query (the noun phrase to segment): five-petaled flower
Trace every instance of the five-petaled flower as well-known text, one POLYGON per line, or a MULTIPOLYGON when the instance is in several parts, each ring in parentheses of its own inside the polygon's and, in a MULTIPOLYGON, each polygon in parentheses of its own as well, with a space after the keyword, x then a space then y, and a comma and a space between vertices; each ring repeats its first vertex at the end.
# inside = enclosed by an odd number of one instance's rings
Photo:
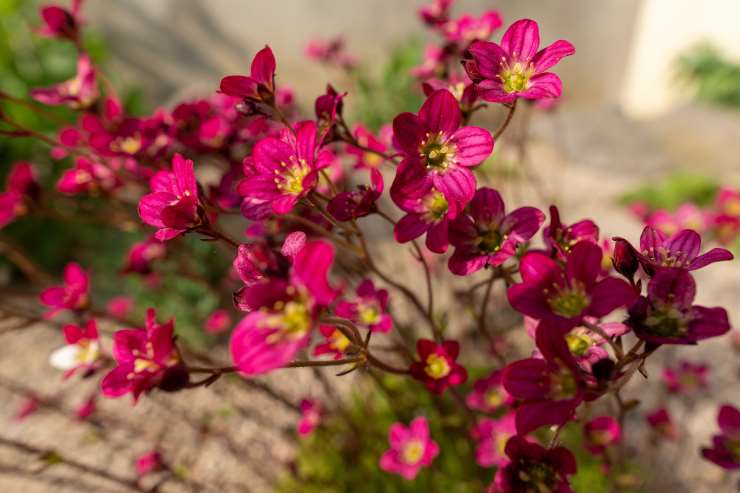
POLYGON ((411 480, 415 478, 422 467, 429 466, 439 453, 440 449, 437 443, 431 439, 428 422, 425 417, 416 417, 407 428, 401 423, 394 423, 389 430, 389 439, 390 449, 385 452, 381 458, 379 464, 384 471, 401 475, 405 480, 411 480))
POLYGON ((497 267, 516 254, 517 247, 534 236, 544 220, 544 213, 533 207, 522 207, 506 214, 503 201, 498 191, 485 187, 477 190, 473 199, 469 205, 469 213, 460 215, 452 222, 450 230, 450 242, 457 248, 449 260, 449 270, 458 275, 468 275, 488 266, 497 267))
POLYGON ((49 87, 43 88, 36 88, 31 90, 31 97, 41 103, 48 105, 65 105, 74 109, 87 108, 93 104, 98 97, 98 88, 96 78, 96 70, 90 58, 87 54, 83 54, 78 58, 76 75, 71 79, 49 87))
POLYGON ((357 297, 351 301, 343 300, 339 302, 335 310, 337 316, 345 318, 354 322, 360 327, 365 328, 373 332, 388 333, 392 328, 393 321, 391 316, 387 313, 389 292, 384 289, 376 289, 371 279, 364 279, 358 286, 356 291, 357 297))
POLYGON ((131 393, 135 403, 141 395, 158 386, 166 390, 181 387, 183 382, 187 384, 187 371, 182 367, 173 338, 174 334, 174 321, 170 320, 162 325, 158 323, 153 308, 147 311, 145 328, 128 328, 114 332, 112 355, 117 364, 101 381, 101 389, 104 396, 116 398, 131 393))
POLYGON ((662 268, 654 275, 648 284, 646 296, 641 296, 629 307, 627 323, 639 338, 654 344, 695 344, 701 340, 722 335, 730 331, 730 326, 726 309, 719 307, 708 307, 692 305, 696 292, 696 284, 692 276, 683 268, 662 268))
POLYGON ((417 340, 417 352, 420 360, 412 363, 410 367, 410 373, 412 377, 424 383, 431 392, 441 395, 447 387, 464 384, 467 379, 467 372, 465 368, 456 362, 459 355, 459 343, 455 341, 444 341, 439 345, 432 340, 421 339, 417 340))
POLYGON ((45 314, 45 318, 52 318, 59 312, 66 309, 73 310, 78 310, 86 307, 89 301, 89 276, 77 263, 71 262, 65 266, 63 278, 64 282, 63 286, 57 286, 48 288, 41 292, 40 299, 43 304, 51 309, 45 314))
POLYGON ((41 6, 39 13, 44 23, 38 30, 39 34, 46 37, 67 39, 76 43, 79 41, 79 29, 81 21, 79 12, 82 4, 82 0, 71 0, 70 10, 55 4, 41 6))
POLYGON ((504 388, 502 384, 502 373, 499 369, 492 372, 489 376, 476 380, 473 385, 473 391, 467 396, 466 403, 472 409, 478 410, 489 413, 497 411, 503 407, 511 404, 514 400, 504 388))
POLYGON ((276 66, 276 61, 273 53, 269 46, 266 46, 256 54, 251 65, 250 76, 233 75, 225 77, 221 80, 220 87, 221 92, 227 95, 240 98, 250 102, 262 102, 269 105, 273 105, 275 101, 275 86, 274 81, 276 66))
POLYGON ((604 453, 608 446, 618 443, 621 437, 621 429, 617 420, 610 416, 599 416, 585 423, 583 427, 584 447, 591 453, 596 455, 604 453))
POLYGON ((509 413, 497 419, 485 418, 480 419, 471 432, 472 437, 476 440, 477 444, 476 451, 476 462, 483 467, 500 467, 505 466, 508 462, 505 452, 505 448, 506 444, 511 437, 517 434, 515 424, 515 418, 513 413, 509 413))
POLYGON ((139 216, 147 224, 159 228, 154 237, 161 241, 169 240, 202 223, 198 187, 193 168, 193 161, 185 159, 181 154, 175 154, 172 161, 172 171, 160 171, 151 178, 150 183, 151 193, 141 198, 138 207, 139 216))
POLYGON ((576 474, 577 466, 575 458, 569 450, 561 446, 550 448, 546 448, 536 443, 530 442, 520 436, 511 437, 505 447, 505 452, 509 460, 508 464, 498 470, 491 491, 497 491, 503 493, 574 493, 569 484, 569 476, 576 474))
POLYGON ((702 453, 703 457, 725 469, 732 470, 740 469, 740 412, 736 407, 729 405, 723 405, 720 409, 718 415, 717 420, 721 433, 713 436, 711 448, 702 448, 702 453))
POLYGON ((549 46, 538 51, 540 42, 538 25, 534 20, 522 19, 511 25, 504 34, 500 44, 484 41, 474 41, 468 49, 472 59, 472 63, 466 63, 465 67, 471 79, 476 82, 480 96, 485 100, 493 102, 512 103, 518 98, 530 99, 557 98, 562 94, 562 82, 556 74, 547 71, 565 57, 576 53, 572 44, 564 40, 558 40, 549 46))
POLYGON ((417 115, 408 112, 399 114, 394 120, 393 125, 395 138, 408 163, 405 167, 398 170, 397 177, 405 173, 414 172, 414 167, 424 170, 423 175, 449 200, 454 200, 466 203, 473 197, 476 185, 475 176, 469 168, 479 165, 492 153, 494 142, 489 131, 480 127, 468 126, 461 127, 462 117, 458 102, 448 90, 440 90, 433 93, 422 106, 417 115))

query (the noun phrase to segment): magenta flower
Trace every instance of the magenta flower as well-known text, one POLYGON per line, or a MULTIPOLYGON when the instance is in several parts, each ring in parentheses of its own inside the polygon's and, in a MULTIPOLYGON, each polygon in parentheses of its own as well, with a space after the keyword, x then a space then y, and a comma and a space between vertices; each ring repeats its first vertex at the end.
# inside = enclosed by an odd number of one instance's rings
POLYGON ((431 464, 440 451, 438 444, 431 439, 428 422, 425 417, 416 417, 407 428, 401 423, 394 423, 389 430, 389 439, 390 449, 385 452, 379 462, 380 468, 387 472, 398 474, 407 480, 413 480, 418 474, 420 469, 431 464))
POLYGON ((484 418, 479 420, 472 432, 472 436, 477 441, 476 454, 476 462, 482 467, 504 467, 509 461, 505 453, 505 448, 508 441, 511 437, 516 435, 515 419, 513 413, 509 413, 498 419, 484 418))
POLYGON ((170 320, 164 324, 157 323, 154 308, 147 311, 145 328, 132 328, 120 330, 114 333, 112 355, 117 365, 101 380, 101 389, 104 396, 114 398, 131 393, 135 403, 142 394, 158 386, 165 390, 170 390, 182 383, 187 383, 187 371, 183 372, 174 341, 174 321, 170 320))
POLYGON ((717 422, 720 428, 721 433, 713 436, 712 448, 702 448, 702 454, 704 458, 716 464, 725 469, 732 470, 740 469, 740 411, 732 405, 723 405, 718 413, 717 422))
POLYGON ((226 331, 230 328, 232 320, 229 312, 223 309, 217 309, 209 315, 204 324, 204 330, 209 333, 216 334, 226 331))
POLYGON ((485 267, 501 265, 515 254, 518 246, 526 242, 535 235, 544 220, 544 214, 534 207, 521 207, 506 215, 503 201, 498 191, 485 187, 477 190, 469 206, 469 213, 459 215, 451 224, 450 241, 457 248, 449 260, 449 268, 452 273, 459 275, 469 275, 485 267))
POLYGON ((663 267, 673 267, 685 269, 690 271, 698 269, 719 261, 728 261, 734 258, 731 252, 723 248, 715 248, 704 254, 700 255, 701 247, 701 237, 695 230, 683 230, 670 237, 647 225, 641 235, 639 252, 623 238, 614 238, 615 244, 620 244, 626 249, 632 250, 647 274, 652 275, 659 269, 663 267))
POLYGON ((388 305, 388 291, 384 289, 376 289, 371 279, 364 279, 358 286, 356 291, 357 297, 351 301, 343 300, 338 303, 335 309, 335 314, 340 317, 353 321, 360 327, 365 328, 373 332, 387 333, 392 329, 393 323, 392 317, 387 313, 388 305))
POLYGON ((462 385, 467 379, 467 372, 465 368, 456 362, 459 355, 459 343, 455 341, 444 341, 439 345, 432 340, 421 339, 417 340, 417 352, 419 360, 412 363, 409 370, 412 377, 424 383, 428 390, 437 394, 442 394, 448 386, 462 385))
POLYGON ((486 159, 492 152, 494 143, 490 132, 482 128, 471 126, 460 127, 462 120, 461 112, 457 100, 449 91, 441 90, 431 95, 422 106, 418 114, 402 113, 395 118, 393 124, 395 138, 402 152, 410 163, 404 168, 398 170, 397 178, 404 172, 411 172, 415 167, 424 170, 424 174, 430 178, 434 186, 438 190, 449 200, 454 200, 465 203, 472 199, 476 186, 475 176, 469 168, 476 166, 486 159))
POLYGON ((449 12, 454 0, 431 0, 431 3, 423 6, 419 8, 418 13, 421 19, 429 26, 438 26, 446 23, 449 19, 449 12))
POLYGON ((316 345, 313 352, 316 357, 324 354, 333 354, 336 360, 341 359, 351 344, 350 339, 346 337, 343 333, 334 326, 326 325, 319 325, 319 331, 325 339, 325 342, 316 345))
POLYGON ((467 397, 466 402, 469 408, 488 413, 495 412, 506 406, 511 405, 514 400, 504 388, 502 384, 502 371, 496 370, 487 377, 476 380, 473 385, 473 390, 467 397))
POLYGON ((464 14, 460 18, 448 21, 441 27, 445 38, 448 42, 466 44, 476 40, 486 40, 490 38, 494 31, 501 27, 503 23, 501 16, 498 11, 487 11, 477 18, 469 14, 464 14))
POLYGON ((610 416, 601 416, 591 420, 583 425, 584 448, 595 455, 603 454, 608 447, 619 442, 621 435, 621 431, 619 423, 615 419, 610 416))
POLYGON ((50 287, 41 292, 40 297, 41 302, 51 309, 43 316, 46 318, 52 318, 59 312, 66 309, 73 310, 81 309, 87 306, 89 299, 89 275, 77 264, 73 262, 67 264, 64 270, 64 284, 61 286, 50 287))
POLYGON ((309 343, 311 333, 319 313, 335 299, 337 292, 329 285, 327 277, 334 258, 334 249, 329 242, 317 240, 308 242, 294 257, 290 278, 267 278, 242 291, 235 300, 239 308, 250 312, 236 327, 232 333, 230 344, 232 360, 243 376, 262 374, 283 366, 293 358, 297 352, 309 343))
POLYGON ((657 437, 665 438, 670 440, 674 440, 677 438, 678 434, 671 416, 666 408, 659 408, 645 415, 646 421, 657 437))
POLYGON ((378 167, 383 163, 384 159, 379 153, 384 153, 386 150, 386 145, 371 132, 365 128, 362 124, 359 123, 354 126, 353 135, 359 145, 378 152, 373 152, 359 148, 350 144, 346 145, 346 154, 355 156, 356 160, 354 164, 354 169, 374 169, 378 167))
POLYGON ((283 270, 287 269, 287 262, 283 259, 279 258, 266 244, 260 243, 253 243, 249 244, 240 244, 237 250, 237 254, 232 264, 234 270, 242 281, 247 287, 253 285, 271 275, 276 274, 283 270))
POLYGON ((707 387, 710 368, 705 364, 695 364, 683 359, 676 368, 668 367, 664 368, 662 376, 665 384, 669 392, 687 394, 707 387))
POLYGON ((165 468, 164 462, 160 452, 154 450, 137 457, 135 461, 135 467, 137 475, 140 477, 159 471, 165 468))
POLYGON ((32 164, 27 162, 18 162, 13 165, 7 177, 5 192, 0 193, 0 228, 10 223, 17 217, 24 215, 28 212, 29 203, 39 195, 40 188, 36 178, 36 172, 32 164))
POLYGON ((128 252, 124 266, 122 270, 125 273, 137 273, 143 275, 148 275, 153 272, 152 263, 157 260, 165 258, 167 251, 165 244, 154 236, 150 236, 146 240, 134 244, 128 252))
POLYGON ((544 358, 531 358, 515 361, 504 368, 502 379, 504 388, 515 398, 523 401, 516 410, 516 427, 519 434, 524 435, 542 426, 551 425, 561 426, 572 419, 576 408, 583 400, 584 383, 581 378, 580 371, 565 341, 556 330, 548 326, 541 326, 537 331, 537 346, 544 358))
POLYGON ((535 20, 523 19, 511 25, 504 34, 500 44, 484 41, 474 41, 468 49, 474 61, 473 65, 466 64, 466 70, 473 81, 477 83, 478 91, 483 99, 491 102, 512 103, 518 98, 530 99, 557 98, 562 94, 562 82, 556 74, 546 71, 565 57, 575 53, 575 49, 569 41, 559 40, 537 52, 540 44, 539 29, 535 20))
POLYGON ((175 154, 172 161, 172 171, 160 171, 151 178, 150 183, 151 193, 141 198, 138 207, 139 216, 147 224, 159 228, 154 237, 161 241, 169 240, 201 224, 199 201, 198 185, 194 173, 192 160, 186 160, 181 154, 175 154))
POLYGON ((598 245, 590 242, 580 242, 573 247, 567 258, 564 268, 544 253, 533 251, 526 254, 520 262, 521 283, 511 286, 508 291, 508 299, 512 306, 522 314, 548 322, 565 331, 581 323, 584 317, 589 316, 600 318, 623 306, 629 305, 638 294, 628 283, 621 279, 609 276, 597 281, 601 268, 602 252, 598 245))
POLYGON ((543 231, 543 239, 548 250, 556 252, 559 257, 565 258, 572 248, 578 243, 582 241, 586 241, 597 243, 599 236, 599 228, 591 219, 585 219, 569 225, 565 225, 561 223, 559 212, 556 206, 550 206, 550 216, 551 222, 543 231))
POLYGON ((115 319, 126 319, 134 307, 135 304, 134 299, 126 296, 118 296, 110 299, 106 305, 106 311, 109 316, 115 319))
POLYGON ((333 217, 339 221, 348 221, 367 216, 376 211, 376 203, 382 195, 384 188, 384 182, 382 174, 376 169, 370 169, 371 182, 371 186, 359 185, 356 190, 341 192, 332 198, 327 205, 327 210, 333 217))
POLYGON ((64 82, 45 88, 37 88, 31 90, 31 97, 41 103, 48 105, 65 105, 74 109, 83 109, 92 105, 98 97, 98 89, 96 79, 96 70, 91 60, 87 54, 81 54, 77 63, 77 72, 75 77, 64 82))
POLYGON ((251 64, 250 76, 233 75, 225 77, 221 80, 220 87, 220 91, 225 94, 230 96, 240 98, 252 102, 263 102, 269 105, 274 104, 275 92, 274 80, 276 67, 276 61, 273 53, 269 46, 266 46, 256 54, 251 64))
POLYGON ((450 221, 455 218, 464 206, 461 202, 446 197, 443 193, 433 186, 427 175, 426 170, 412 161, 406 160, 399 165, 397 175, 390 192, 391 198, 407 214, 400 219, 394 227, 394 238, 400 243, 405 243, 413 240, 426 233, 426 245, 429 250, 436 253, 445 253, 449 245, 449 229, 450 221))
POLYGON ((288 129, 284 129, 279 138, 268 137, 255 144, 249 164, 252 168, 246 178, 239 186, 239 194, 270 203, 272 210, 279 215, 290 212, 298 201, 309 193, 317 184, 319 171, 330 164, 331 156, 327 149, 319 150, 320 144, 317 140, 317 125, 312 120, 298 123, 295 135, 288 129))
POLYGON ((300 437, 306 437, 312 433, 320 424, 323 411, 319 402, 313 399, 302 399, 300 403, 301 418, 297 426, 297 430, 300 437))
POLYGON ((99 191, 109 192, 122 184, 120 179, 111 169, 104 165, 91 161, 84 157, 78 157, 75 161, 75 167, 70 169, 65 170, 56 185, 57 190, 62 193, 68 195, 75 195, 83 193, 95 193, 99 191))
POLYGON ((95 320, 89 320, 84 327, 71 324, 64 326, 63 331, 67 345, 54 351, 50 356, 49 360, 52 366, 65 372, 64 379, 68 378, 79 370, 87 375, 93 372, 98 365, 101 356, 98 332, 95 320))
MULTIPOLYGON (((411 75, 421 80, 426 80, 441 75, 445 67, 445 60, 449 54, 442 48, 433 43, 430 43, 426 45, 423 55, 422 64, 411 69, 410 71, 411 75)), ((429 96, 432 94, 427 94, 425 95, 429 96)))
POLYGON ((641 296, 629 307, 627 323, 639 338, 654 344, 695 344, 701 340, 722 335, 731 329, 726 310, 720 307, 708 307, 692 305, 696 292, 696 284, 693 278, 686 270, 679 268, 663 268, 657 272, 649 282, 646 296, 641 296))
POLYGON ((515 436, 510 438, 505 447, 505 452, 509 460, 508 464, 498 470, 494 483, 495 487, 502 493, 574 493, 569 484, 569 477, 577 472, 577 466, 575 458, 569 450, 563 447, 546 448, 538 444, 527 441, 524 437, 515 436))
POLYGON ((44 23, 37 31, 42 36, 54 38, 67 39, 76 43, 79 41, 79 31, 81 20, 79 12, 82 4, 82 0, 72 0, 70 10, 55 4, 41 6, 39 13, 44 23))
POLYGON ((75 411, 75 418, 81 421, 83 421, 90 417, 96 410, 97 407, 96 402, 97 394, 92 394, 89 398, 84 401, 75 411))

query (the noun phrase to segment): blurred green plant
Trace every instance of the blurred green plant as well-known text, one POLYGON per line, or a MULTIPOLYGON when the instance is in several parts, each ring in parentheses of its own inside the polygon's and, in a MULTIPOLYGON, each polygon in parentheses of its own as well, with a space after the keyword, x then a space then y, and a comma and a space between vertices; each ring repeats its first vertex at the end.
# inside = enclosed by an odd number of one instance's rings
MULTIPOLYGON (((277 489, 278 493, 424 493, 433 492, 456 493, 481 493, 492 481, 496 470, 479 467, 476 462, 474 444, 468 437, 468 426, 451 398, 436 396, 426 392, 419 392, 420 384, 411 380, 386 375, 377 377, 381 386, 357 385, 344 414, 327 419, 308 437, 301 441, 291 476, 285 478, 277 489), (386 473, 379 468, 379 459, 388 448, 388 428, 395 422, 400 421, 407 424, 418 415, 424 415, 428 419, 432 437, 440 446, 441 452, 430 467, 422 469, 414 480, 408 481, 397 475, 386 473)), ((570 449, 577 453, 579 469, 572 482, 576 493, 610 492, 609 477, 604 473, 600 462, 580 447, 581 434, 578 426, 568 426, 560 436, 570 449)))
POLYGON ((718 48, 708 43, 702 43, 689 49, 677 59, 676 68, 678 78, 695 92, 696 99, 732 108, 740 109, 740 63, 730 60, 723 55, 718 48))
POLYGON ((699 206, 706 206, 712 203, 719 188, 718 184, 711 178, 702 175, 681 172, 675 174, 656 184, 646 184, 620 197, 620 203, 627 205, 637 202, 645 203, 651 210, 659 209, 674 210, 683 203, 691 202, 699 206))

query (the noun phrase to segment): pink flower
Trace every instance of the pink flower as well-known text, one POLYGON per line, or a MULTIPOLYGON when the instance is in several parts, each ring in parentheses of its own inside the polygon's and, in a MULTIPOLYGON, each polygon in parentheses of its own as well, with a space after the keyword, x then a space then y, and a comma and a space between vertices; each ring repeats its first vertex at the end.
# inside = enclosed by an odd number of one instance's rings
POLYGON ((449 19, 449 12, 454 0, 431 0, 430 4, 421 6, 418 11, 420 17, 427 25, 436 26, 443 24, 449 19))
POLYGON ((564 259, 573 247, 578 243, 582 241, 586 241, 597 243, 599 236, 599 228, 591 219, 585 219, 569 225, 562 224, 558 209, 554 206, 550 206, 550 214, 551 222, 543 231, 543 239, 548 250, 556 252, 559 257, 564 259))
POLYGON ((639 338, 654 344, 696 344, 698 341, 723 335, 731 330, 726 309, 719 307, 708 307, 693 305, 696 292, 696 284, 693 278, 686 270, 678 268, 662 268, 651 279, 647 288, 647 296, 641 296, 629 307, 627 323, 639 338))
POLYGON ((161 455, 158 451, 154 450, 137 457, 135 461, 135 468, 138 476, 142 477, 166 468, 161 455))
POLYGON ((313 353, 316 357, 324 354, 333 354, 336 360, 341 359, 351 344, 350 339, 345 336, 342 332, 333 326, 327 325, 319 325, 319 331, 324 338, 325 336, 326 342, 315 346, 313 353))
POLYGON ((498 470, 494 484, 497 492, 506 493, 527 493, 531 492, 574 493, 569 484, 569 476, 576 474, 577 466, 575 458, 569 450, 563 447, 546 448, 536 443, 529 442, 521 436, 514 436, 506 443, 505 452, 509 460, 508 464, 498 470))
POLYGON ((478 18, 468 14, 462 15, 460 18, 446 22, 441 28, 446 39, 449 42, 466 44, 476 40, 486 40, 491 37, 494 31, 502 26, 503 22, 500 14, 496 11, 486 11, 478 18))
POLYGON ((440 75, 444 69, 444 64, 447 54, 444 50, 435 44, 431 43, 425 47, 422 64, 411 69, 410 73, 419 79, 424 80, 440 75))
POLYGON ((334 249, 330 243, 321 240, 309 241, 294 257, 289 279, 276 277, 265 279, 240 292, 235 300, 239 308, 250 312, 236 327, 232 333, 230 344, 232 360, 244 377, 262 374, 283 366, 293 358, 297 352, 308 344, 313 327, 320 312, 334 300, 337 293, 329 284, 327 276, 334 259, 334 249))
POLYGON ((36 198, 40 192, 40 188, 36 178, 36 172, 32 164, 27 162, 18 162, 13 165, 7 177, 5 192, 0 193, 0 229, 11 222, 16 218, 26 214, 30 201, 36 198))
POLYGON ((371 132, 365 128, 362 124, 359 123, 354 126, 353 135, 359 145, 378 152, 379 153, 372 152, 347 144, 345 152, 349 155, 355 156, 356 160, 354 166, 355 169, 374 169, 380 166, 384 162, 384 158, 378 154, 386 151, 386 145, 371 132))
POLYGON ((675 440, 677 438, 678 434, 670 414, 666 408, 660 408, 648 413, 645 417, 647 422, 657 436, 671 440, 675 440))
POLYGON ((443 193, 433 186, 427 178, 426 170, 412 161, 408 159, 399 165, 397 175, 390 192, 392 200, 407 214, 400 219, 394 228, 394 238, 400 243, 405 243, 413 240, 426 233, 426 245, 429 250, 436 253, 445 253, 449 245, 449 229, 450 221, 454 219, 465 205, 455 200, 448 199, 443 193))
POLYGON ((322 413, 322 408, 319 402, 313 399, 302 399, 300 403, 300 408, 302 416, 297 426, 297 430, 300 437, 306 437, 312 433, 320 424, 322 413))
POLYGON ((663 379, 669 392, 676 393, 689 393, 707 387, 708 383, 709 366, 705 364, 695 364, 685 360, 679 362, 679 366, 675 368, 668 367, 663 369, 663 379))
POLYGON ((537 346, 544 358, 529 358, 510 363, 503 371, 503 386, 513 397, 522 401, 516 412, 516 427, 519 434, 524 435, 546 425, 563 425, 572 419, 576 408, 584 398, 584 383, 581 378, 581 371, 561 335, 551 327, 541 325, 537 331, 537 346))
POLYGON ((504 388, 502 384, 502 372, 499 370, 495 370, 487 377, 476 380, 473 386, 473 390, 467 397, 466 402, 469 407, 473 409, 488 413, 495 412, 506 406, 511 405, 514 400, 504 388))
POLYGON ((281 267, 287 267, 284 260, 279 257, 263 243, 252 243, 250 244, 240 244, 237 250, 237 254, 232 264, 234 270, 245 285, 248 287, 274 274, 280 273, 281 267))
POLYGON ((391 316, 387 313, 388 305, 388 291, 384 289, 376 289, 371 279, 364 279, 358 286, 356 291, 357 297, 354 301, 341 300, 335 308, 335 314, 340 317, 353 321, 360 327, 365 328, 373 332, 387 333, 392 329, 393 321, 391 316))
POLYGON ((92 105, 98 97, 98 89, 96 79, 96 70, 91 60, 87 54, 81 54, 77 63, 77 72, 75 77, 64 82, 45 88, 31 89, 31 97, 41 103, 49 105, 65 105, 75 109, 83 109, 92 105))
POLYGON ((416 417, 407 428, 401 423, 394 423, 389 430, 389 439, 390 449, 384 453, 380 460, 379 465, 384 471, 401 475, 405 480, 413 480, 418 474, 420 469, 430 465, 439 453, 439 445, 431 439, 428 422, 425 417, 416 417))
POLYGON ((98 332, 95 320, 89 320, 86 325, 82 327, 72 324, 66 325, 63 329, 64 336, 67 344, 61 348, 54 351, 50 356, 49 362, 56 368, 64 371, 64 379, 72 376, 77 370, 81 370, 86 376, 94 371, 98 365, 101 356, 98 332))
POLYGON ((476 462, 483 467, 500 467, 505 466, 508 462, 505 452, 505 447, 508 441, 511 437, 516 435, 515 420, 513 413, 509 413, 498 419, 483 418, 479 420, 472 432, 472 436, 477 441, 476 454, 476 462))
POLYGON ((621 435, 620 425, 615 419, 610 416, 600 416, 585 423, 583 427, 584 447, 593 454, 598 455, 604 453, 607 447, 619 442, 621 435))
POLYGON ((184 159, 182 155, 176 153, 172 161, 172 171, 160 171, 151 178, 150 183, 151 193, 141 198, 138 207, 139 216, 147 224, 159 228, 154 237, 161 241, 169 240, 201 224, 198 187, 193 168, 193 161, 184 159))
POLYGON ((485 267, 497 267, 516 254, 516 249, 535 235, 544 220, 544 214, 534 207, 523 207, 506 214, 504 203, 498 191, 485 187, 477 190, 469 206, 469 213, 459 215, 451 224, 451 242, 456 248, 448 263, 450 271, 457 275, 469 275, 485 267))
POLYGON ((229 329, 232 321, 228 311, 221 309, 217 309, 211 313, 204 323, 204 331, 215 334, 223 332, 229 329))
POLYGON ((33 414, 38 410, 40 406, 40 402, 37 397, 31 394, 27 394, 24 398, 18 410, 14 416, 14 420, 19 422, 24 420, 33 414))
POLYGON ((96 409, 96 394, 92 394, 89 398, 84 401, 75 411, 75 417, 79 420, 83 421, 90 417, 94 413, 96 409))
POLYGON ((73 262, 67 264, 64 270, 64 285, 52 287, 48 288, 41 292, 40 297, 41 302, 51 309, 43 316, 46 318, 52 318, 59 312, 66 309, 73 310, 81 309, 88 305, 89 297, 89 275, 77 264, 73 262))
POLYGON ((697 232, 689 229, 681 231, 670 237, 647 225, 640 236, 640 248, 638 252, 627 240, 617 237, 613 239, 617 244, 621 243, 624 248, 632 250, 647 274, 652 275, 659 269, 665 267, 674 267, 692 271, 720 261, 728 261, 734 258, 731 252, 723 248, 714 248, 708 252, 700 255, 701 247, 701 237, 697 232))
POLYGON ((283 214, 290 212, 298 201, 309 193, 317 184, 319 171, 330 164, 331 156, 327 149, 319 151, 320 144, 317 140, 317 125, 312 120, 298 123, 295 135, 288 129, 282 130, 280 138, 268 137, 255 144, 250 161, 245 161, 245 167, 249 167, 249 173, 238 188, 240 195, 263 201, 269 202, 274 213, 283 214))
POLYGON ((597 281, 600 274, 602 254, 601 249, 594 243, 582 241, 575 245, 568 256, 564 267, 542 252, 532 251, 524 255, 520 263, 521 283, 511 286, 508 290, 508 298, 513 308, 525 315, 545 321, 565 331, 581 323, 584 317, 589 316, 600 318, 623 306, 629 305, 639 294, 624 280, 613 277, 606 277, 597 281))
POLYGON ((412 363, 409 369, 412 377, 424 383, 428 390, 437 394, 442 394, 448 386, 462 385, 467 379, 467 372, 465 368, 456 362, 459 355, 459 343, 455 341, 444 341, 439 345, 432 340, 421 339, 417 340, 417 351, 419 360, 412 363))
POLYGON ((383 175, 376 169, 370 169, 371 182, 371 186, 359 185, 356 190, 341 192, 332 198, 327 205, 328 212, 338 221, 348 221, 367 216, 376 211, 376 203, 383 193, 384 187, 383 175))
POLYGON ((538 25, 534 20, 522 19, 511 25, 504 34, 500 44, 484 41, 474 41, 468 49, 473 61, 465 65, 471 79, 476 83, 482 99, 493 102, 512 103, 518 98, 530 99, 559 98, 562 92, 562 82, 556 74, 547 71, 564 57, 574 54, 575 50, 572 44, 562 39, 537 52, 540 42, 538 25))
POLYGON ((718 415, 717 420, 721 433, 713 436, 712 448, 702 448, 702 453, 703 457, 725 469, 732 470, 740 469, 740 411, 732 405, 723 405, 720 409, 718 415))
POLYGON ((105 307, 107 312, 113 319, 126 319, 134 307, 135 302, 132 298, 125 296, 118 296, 110 299, 105 307))
POLYGON ((71 195, 75 195, 83 193, 95 193, 99 191, 107 192, 112 190, 121 185, 121 181, 111 169, 101 164, 90 161, 84 157, 78 157, 75 161, 75 168, 65 170, 56 185, 57 190, 64 194, 71 195))
POLYGON ((152 264, 155 260, 159 260, 165 258, 167 252, 165 244, 154 236, 150 236, 146 240, 134 244, 128 252, 125 264, 122 270, 125 273, 136 273, 144 275, 148 275, 152 273, 152 264))
POLYGON ((220 86, 221 92, 227 95, 240 98, 252 102, 262 102, 270 106, 274 104, 274 96, 275 88, 274 81, 276 66, 275 56, 269 46, 266 46, 256 54, 251 65, 251 72, 250 76, 244 76, 236 75, 224 77, 221 81, 220 86))
POLYGON ((164 324, 159 324, 156 320, 156 314, 152 308, 147 311, 145 329, 133 328, 120 330, 114 333, 112 355, 117 364, 100 382, 103 395, 114 398, 131 393, 135 403, 142 394, 158 386, 164 390, 171 390, 187 382, 187 373, 181 366, 173 339, 174 333, 174 321, 170 320, 164 324))
POLYGON ((82 4, 82 0, 72 0, 70 9, 68 10, 58 5, 45 5, 40 8, 40 14, 43 21, 44 25, 38 29, 38 33, 43 36, 47 37, 67 39, 77 43, 79 40, 79 31, 81 20, 79 11, 82 4))
POLYGON ((415 173, 416 169, 423 170, 422 176, 427 180, 448 199, 466 203, 473 197, 476 186, 475 176, 469 168, 476 166, 486 159, 492 152, 494 144, 490 131, 479 127, 467 126, 461 128, 462 118, 458 102, 448 90, 441 90, 432 94, 422 106, 418 114, 403 113, 394 118, 393 125, 395 138, 408 163, 405 167, 398 169, 397 178, 403 180, 402 173, 415 173))
POLYGON ((309 41, 305 48, 305 53, 308 58, 329 65, 333 65, 347 69, 354 67, 357 63, 357 57, 354 55, 345 51, 344 41, 341 36, 338 36, 327 40, 315 38, 309 41))

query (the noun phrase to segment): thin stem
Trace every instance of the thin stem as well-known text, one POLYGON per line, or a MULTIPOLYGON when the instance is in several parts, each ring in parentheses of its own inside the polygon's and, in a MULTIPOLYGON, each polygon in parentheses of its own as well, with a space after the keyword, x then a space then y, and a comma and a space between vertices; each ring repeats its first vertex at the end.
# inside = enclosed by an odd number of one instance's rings
POLYGON ((494 132, 493 137, 494 142, 499 139, 499 138, 504 132, 511 122, 513 117, 516 110, 517 102, 516 98, 513 103, 509 106, 509 110, 504 121, 500 127, 494 132))

